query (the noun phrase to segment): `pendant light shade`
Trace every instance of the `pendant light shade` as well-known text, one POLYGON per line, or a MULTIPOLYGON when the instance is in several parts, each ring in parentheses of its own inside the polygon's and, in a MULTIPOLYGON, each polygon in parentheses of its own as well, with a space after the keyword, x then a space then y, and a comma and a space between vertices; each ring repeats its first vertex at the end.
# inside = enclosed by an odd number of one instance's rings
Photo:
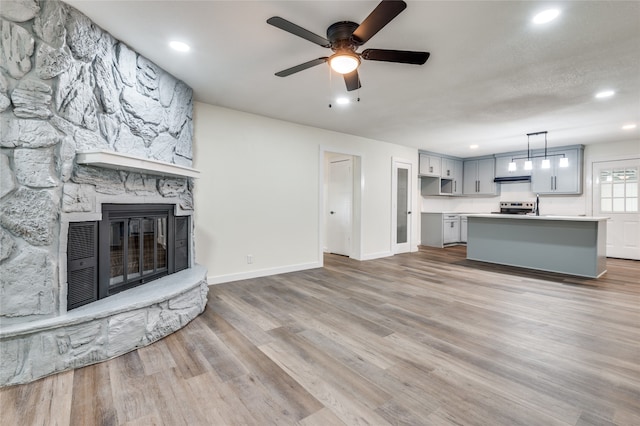
POLYGON ((517 167, 516 163, 512 160, 508 165, 508 170, 509 172, 513 172, 516 171, 517 167))
POLYGON ((533 168, 533 164, 531 160, 526 160, 524 164, 524 170, 532 170, 533 168))
POLYGON ((559 162, 559 167, 560 167, 564 168, 569 167, 569 159, 566 157, 562 157, 559 162))
POLYGON ((549 169, 550 167, 550 160, 547 158, 546 158, 542 160, 541 167, 543 169, 549 169))

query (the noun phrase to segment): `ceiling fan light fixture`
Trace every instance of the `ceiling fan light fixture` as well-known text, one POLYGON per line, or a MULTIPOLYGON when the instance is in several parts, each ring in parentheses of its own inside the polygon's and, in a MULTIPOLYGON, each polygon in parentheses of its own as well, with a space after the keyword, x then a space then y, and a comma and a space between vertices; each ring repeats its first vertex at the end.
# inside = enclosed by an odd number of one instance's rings
POLYGON ((338 52, 330 57, 329 60, 330 67, 335 71, 341 74, 347 74, 352 72, 357 69, 360 64, 360 60, 359 56, 354 53, 348 52, 338 52))

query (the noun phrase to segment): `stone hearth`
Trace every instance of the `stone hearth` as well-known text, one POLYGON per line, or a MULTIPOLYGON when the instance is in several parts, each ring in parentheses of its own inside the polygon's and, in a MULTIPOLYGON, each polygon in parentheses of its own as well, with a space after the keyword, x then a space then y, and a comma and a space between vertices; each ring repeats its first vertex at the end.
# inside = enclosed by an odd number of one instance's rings
POLYGON ((193 256, 193 219, 191 225, 190 268, 70 311, 67 310, 67 242, 69 223, 101 220, 103 204, 172 204, 175 216, 193 216, 193 184, 198 172, 192 169, 192 89, 107 33, 75 9, 57 0, 3 0, 0 16, 0 133, 0 386, 27 382, 53 373, 105 360, 156 341, 185 325, 205 309, 207 289, 205 269, 195 264, 193 256))

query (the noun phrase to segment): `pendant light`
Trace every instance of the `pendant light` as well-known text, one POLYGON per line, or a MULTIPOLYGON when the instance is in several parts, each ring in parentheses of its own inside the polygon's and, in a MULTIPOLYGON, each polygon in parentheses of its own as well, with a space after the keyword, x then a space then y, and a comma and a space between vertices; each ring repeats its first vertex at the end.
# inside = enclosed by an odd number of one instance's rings
POLYGON ((541 167, 543 169, 549 169, 551 165, 550 162, 550 161, 547 157, 547 134, 548 133, 544 132, 545 138, 545 144, 544 159, 542 160, 541 167))
POLYGON ((569 167, 569 160, 564 153, 552 154, 548 154, 547 145, 547 131, 541 131, 543 132, 527 133, 527 157, 513 157, 508 166, 508 172, 514 172, 518 169, 515 160, 526 159, 524 163, 524 170, 529 171, 533 169, 533 164, 532 159, 537 158, 543 158, 540 164, 541 169, 551 169, 551 161, 549 157, 561 156, 558 165, 562 168, 569 167), (530 136, 542 135, 543 133, 545 137, 544 155, 531 155, 530 142, 530 136))

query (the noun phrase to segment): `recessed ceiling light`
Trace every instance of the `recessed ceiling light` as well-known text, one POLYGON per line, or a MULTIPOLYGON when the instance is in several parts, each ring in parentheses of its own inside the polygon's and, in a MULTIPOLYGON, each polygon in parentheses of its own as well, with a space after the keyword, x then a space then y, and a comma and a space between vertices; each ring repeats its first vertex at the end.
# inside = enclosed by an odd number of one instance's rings
POLYGON ((472 149, 476 149, 480 146, 476 144, 472 144, 474 145, 470 145, 469 148, 472 149))
POLYGON ((534 16, 533 20, 532 18, 533 23, 538 24, 542 24, 547 23, 557 18, 560 14, 560 10, 556 9, 550 9, 541 12, 534 16))
POLYGON ((337 104, 342 105, 349 104, 350 102, 350 100, 349 99, 344 97, 339 97, 341 98, 337 98, 336 101, 337 104))
POLYGON ((611 90, 607 90, 599 92, 594 96, 599 99, 601 98, 605 98, 613 96, 615 93, 615 91, 611 90))
POLYGON ((631 130, 636 128, 638 126, 635 124, 625 124, 627 125, 623 125, 622 128, 624 130, 631 130))
POLYGON ((169 46, 173 49, 182 52, 187 52, 190 50, 190 46, 185 43, 178 41, 170 41, 169 46))

